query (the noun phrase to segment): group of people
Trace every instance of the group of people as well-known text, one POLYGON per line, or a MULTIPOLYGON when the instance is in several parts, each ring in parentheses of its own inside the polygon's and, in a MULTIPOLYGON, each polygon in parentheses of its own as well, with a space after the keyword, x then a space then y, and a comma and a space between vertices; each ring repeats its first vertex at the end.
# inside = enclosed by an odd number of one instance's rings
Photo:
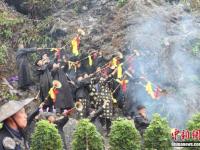
MULTIPOLYGON (((122 110, 122 115, 129 118, 134 119, 137 130, 143 135, 144 131, 149 124, 146 114, 144 105, 134 106, 137 110, 132 109, 133 105, 135 105, 133 98, 133 92, 132 85, 140 79, 134 78, 132 63, 133 58, 137 55, 137 51, 130 51, 123 54, 121 53, 115 53, 109 58, 105 57, 101 51, 93 51, 82 53, 81 55, 75 56, 69 54, 63 49, 55 49, 51 51, 49 49, 39 48, 24 48, 23 44, 19 44, 19 49, 17 52, 16 59, 18 71, 18 87, 22 90, 28 90, 32 85, 36 85, 37 87, 41 104, 37 112, 32 114, 30 118, 28 117, 29 122, 40 112, 66 116, 62 121, 61 129, 68 120, 68 115, 75 109, 77 109, 77 119, 88 118, 94 123, 97 119, 101 124, 102 126, 106 126, 107 133, 109 133, 112 120, 116 109, 122 110), (31 53, 37 53, 38 57, 30 68, 30 63, 27 56, 31 53)), ((28 99, 28 100, 12 102, 12 101, 4 103, 0 107, 0 112, 5 115, 0 116, 0 122, 3 122, 3 127, 0 131, 0 149, 5 150, 9 149, 10 141, 13 141, 15 150, 22 150, 23 148, 28 149, 28 144, 24 141, 26 141, 21 133, 21 129, 24 129, 27 125, 27 117, 25 114, 24 106, 28 104, 32 100, 28 99), (12 105, 15 105, 16 109, 12 109, 12 105), (8 112, 8 107, 13 110, 8 112), (20 125, 22 121, 24 124, 20 125), (18 103, 22 103, 19 106, 18 103)), ((55 118, 51 115, 47 118, 51 123, 55 123, 55 118)))

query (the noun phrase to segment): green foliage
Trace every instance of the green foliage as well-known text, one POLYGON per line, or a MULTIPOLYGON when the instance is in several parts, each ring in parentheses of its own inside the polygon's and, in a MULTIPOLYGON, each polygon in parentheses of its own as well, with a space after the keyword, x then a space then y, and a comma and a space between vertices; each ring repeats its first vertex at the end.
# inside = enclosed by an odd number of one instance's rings
POLYGON ((2 26, 3 25, 10 26, 15 25, 19 23, 22 23, 24 21, 20 18, 18 18, 14 16, 10 16, 12 15, 5 11, 1 12, 0 10, 0 25, 2 26))
POLYGON ((23 22, 24 21, 20 18, 14 17, 16 16, 10 16, 12 15, 5 11, 1 12, 0 13, 0 29, 1 27, 0 33, 0 37, 1 37, 5 39, 3 40, 11 38, 13 34, 15 26, 23 22))
POLYGON ((115 121, 114 120, 111 129, 111 131, 109 137, 109 143, 111 147, 111 150, 137 150, 141 149, 141 138, 139 133, 135 127, 134 122, 126 119, 120 118, 115 121))
POLYGON ((171 136, 170 131, 171 131, 169 127, 168 123, 165 118, 161 118, 159 114, 154 114, 151 123, 147 129, 146 130, 144 134, 144 144, 145 148, 152 149, 164 150, 168 150, 172 149, 171 146, 171 136))
POLYGON ((72 141, 73 150, 102 150, 104 149, 103 144, 103 140, 101 135, 97 131, 95 126, 87 119, 82 119, 84 120, 80 120, 79 124, 78 124, 75 132, 73 136, 73 143, 72 141))
POLYGON ((7 53, 6 50, 7 52, 7 47, 5 45, 1 45, 0 48, 0 65, 3 64, 7 63, 6 62, 7 53))
POLYGON ((200 54, 200 42, 199 42, 193 46, 192 50, 192 54, 196 56, 199 56, 200 54))
POLYGON ((199 113, 195 115, 194 115, 191 120, 189 120, 187 124, 187 128, 191 131, 196 129, 200 129, 200 113, 199 113))
MULTIPOLYGON (((187 129, 191 132, 194 130, 199 130, 200 128, 200 113, 196 114, 192 117, 192 119, 187 122, 187 129)), ((194 147, 193 150, 200 150, 200 147, 194 147)), ((199 142, 197 139, 196 141, 191 139, 191 140, 188 141, 191 142, 199 142)), ((185 150, 189 150, 189 148, 185 148, 185 150)))
POLYGON ((4 124, 0 123, 0 129, 4 126, 2 125, 4 124))
POLYGON ((37 122, 35 130, 31 138, 32 138, 31 145, 31 150, 63 150, 62 140, 60 135, 59 135, 58 131, 55 126, 54 124, 50 124, 49 122, 45 120, 40 120, 42 121, 37 122))
POLYGON ((2 31, 1 29, 0 35, 6 39, 8 39, 12 37, 13 33, 11 28, 7 26, 6 25, 3 29, 2 31))
POLYGON ((118 5, 119 7, 123 7, 128 1, 129 0, 117 0, 118 5))

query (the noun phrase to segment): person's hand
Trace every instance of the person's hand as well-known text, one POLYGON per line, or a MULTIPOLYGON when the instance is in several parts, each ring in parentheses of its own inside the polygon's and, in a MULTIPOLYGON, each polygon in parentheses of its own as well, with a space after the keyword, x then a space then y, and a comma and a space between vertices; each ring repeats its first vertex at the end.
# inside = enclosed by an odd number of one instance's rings
POLYGON ((43 101, 39 106, 40 109, 42 109, 45 103, 43 101))
POLYGON ((72 81, 68 81, 73 85, 74 85, 76 84, 72 81))
POLYGON ((90 114, 91 119, 93 116, 94 118, 95 112, 95 111, 92 111, 90 114))
POLYGON ((55 64, 53 64, 53 69, 55 69, 59 68, 60 64, 53 63, 55 64))

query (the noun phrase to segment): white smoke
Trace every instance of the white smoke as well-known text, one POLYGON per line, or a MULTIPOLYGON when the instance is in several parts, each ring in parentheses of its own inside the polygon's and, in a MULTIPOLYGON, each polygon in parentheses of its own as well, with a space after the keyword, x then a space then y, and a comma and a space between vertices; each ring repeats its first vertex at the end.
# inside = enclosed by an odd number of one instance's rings
POLYGON ((171 127, 184 128, 186 122, 192 115, 200 110, 200 102, 199 98, 200 94, 200 59, 192 55, 192 47, 200 36, 200 25, 192 14, 184 10, 184 6, 180 5, 171 5, 167 4, 156 6, 158 5, 149 5, 151 6, 142 5, 138 2, 135 7, 135 11, 132 12, 132 16, 128 18, 129 23, 134 23, 134 26, 130 26, 127 32, 127 38, 129 49, 137 49, 141 52, 141 56, 134 61, 135 75, 138 77, 143 75, 154 84, 167 89, 168 95, 164 96, 159 100, 152 100, 149 95, 146 94, 145 88, 138 88, 133 92, 133 96, 138 102, 143 104, 147 107, 150 118, 153 113, 158 113, 167 118, 170 123, 171 127))

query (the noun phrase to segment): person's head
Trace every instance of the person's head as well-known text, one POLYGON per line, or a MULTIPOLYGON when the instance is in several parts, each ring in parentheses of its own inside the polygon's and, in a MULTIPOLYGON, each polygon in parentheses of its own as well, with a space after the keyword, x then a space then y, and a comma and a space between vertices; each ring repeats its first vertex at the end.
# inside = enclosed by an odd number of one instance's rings
POLYGON ((3 100, 5 101, 0 100, 0 122, 3 122, 3 124, 7 125, 11 128, 17 130, 24 129, 27 125, 27 115, 24 107, 34 100, 33 96, 32 98, 28 98, 23 100, 19 100, 13 101, 15 100, 3 100))
POLYGON ((53 115, 51 115, 47 118, 49 122, 49 123, 53 123, 57 120, 56 119, 53 115))
POLYGON ((89 76, 86 72, 83 76, 84 78, 88 78, 89 76))
POLYGON ((27 115, 24 108, 23 108, 21 109, 16 113, 12 116, 6 119, 5 122, 7 125, 14 129, 20 129, 18 128, 23 129, 27 126, 27 115))
POLYGON ((42 66, 43 65, 43 61, 42 60, 38 60, 37 62, 37 66, 42 66))
POLYGON ((82 76, 78 76, 77 79, 77 81, 79 81, 83 80, 83 77, 82 76))
POLYGON ((139 114, 143 116, 146 116, 146 107, 142 105, 141 105, 137 106, 138 115, 139 114))
POLYGON ((38 66, 42 66, 43 65, 43 61, 42 60, 43 56, 41 56, 35 60, 35 65, 38 66))
POLYGON ((99 57, 103 57, 103 52, 101 51, 98 52, 99 57))
POLYGON ((99 67, 97 67, 96 70, 98 72, 102 69, 99 67))
POLYGON ((78 65, 76 65, 78 69, 79 68, 81 67, 81 63, 79 61, 75 63, 78 65))
POLYGON ((19 43, 18 45, 18 49, 23 49, 24 48, 24 44, 23 43, 19 43))
POLYGON ((62 58, 65 63, 66 61, 67 63, 68 59, 66 55, 63 55, 62 58))

